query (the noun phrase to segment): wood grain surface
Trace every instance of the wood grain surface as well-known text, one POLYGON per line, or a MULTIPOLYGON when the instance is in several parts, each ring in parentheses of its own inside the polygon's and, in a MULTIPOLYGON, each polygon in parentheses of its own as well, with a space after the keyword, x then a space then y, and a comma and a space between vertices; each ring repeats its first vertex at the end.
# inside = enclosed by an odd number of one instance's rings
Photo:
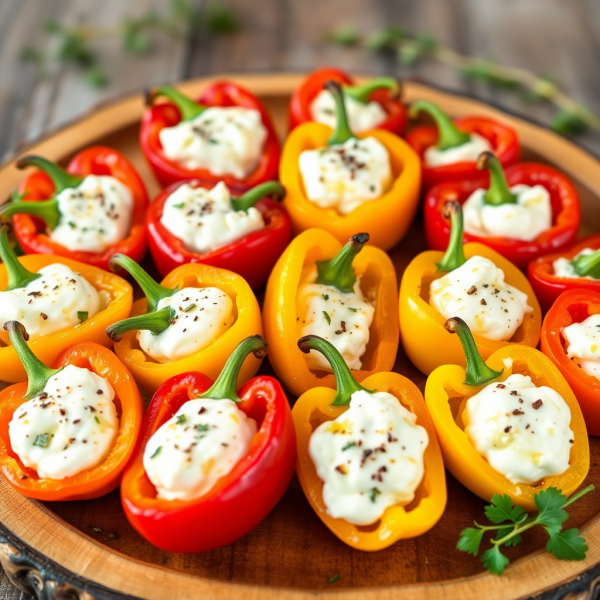
MULTIPOLYGON (((551 75, 576 99, 600 114, 600 4, 595 0, 387 0, 225 0, 240 14, 242 30, 229 38, 192 34, 187 40, 153 36, 153 52, 142 59, 123 53, 119 39, 99 43, 100 61, 110 80, 100 91, 88 88, 78 70, 55 65, 44 79, 37 79, 34 67, 18 59, 25 43, 47 53, 53 50, 52 42, 40 26, 48 18, 70 23, 110 25, 127 16, 141 15, 149 8, 163 9, 166 2, 159 0, 102 0, 1 0, 0 5, 0 157, 16 153, 22 144, 86 112, 97 103, 155 83, 228 72, 307 70, 331 63, 355 72, 388 73, 424 81, 466 93, 547 124, 554 112, 550 106, 528 105, 513 94, 466 81, 446 67, 429 62, 414 69, 399 68, 392 58, 373 56, 362 50, 339 48, 323 42, 327 30, 345 23, 355 24, 367 32, 392 23, 400 25, 409 32, 428 32, 460 51, 551 75)), ((390 581, 400 582, 417 568, 417 579, 425 581, 436 576, 429 556, 447 543, 432 531, 430 540, 415 541, 411 555, 391 566, 366 555, 341 548, 342 561, 334 564, 321 545, 325 531, 305 503, 298 505, 298 489, 291 488, 281 506, 297 511, 308 524, 300 542, 310 548, 315 561, 305 564, 325 578, 339 572, 348 585, 368 585, 368 577, 385 573, 390 581)), ((268 581, 271 563, 282 567, 289 558, 267 535, 265 556, 249 558, 244 551, 248 540, 200 559, 196 568, 224 580, 242 581, 245 576, 268 581)), ((66 504, 56 509, 70 523, 124 552, 131 542, 121 523, 112 516, 101 523, 115 498, 100 501, 93 520, 88 509, 66 504), (103 533, 97 534, 86 525, 102 526, 103 533), (106 537, 117 530, 119 539, 106 537)), ((265 527, 274 527, 277 535, 285 536, 288 530, 282 507, 250 535, 265 536, 265 527)), ((461 566, 461 573, 475 572, 477 562, 462 554, 457 565, 449 555, 440 557, 448 572, 461 566)), ((12 599, 25 596, 1 577, 0 598, 12 599)), ((600 135, 587 134, 575 140, 600 154, 600 135)), ((275 582, 279 585, 301 585, 304 571, 289 570, 285 580, 275 582)), ((161 556, 155 560, 186 571, 186 559, 161 556)), ((481 505, 468 509, 467 521, 481 513, 481 505)), ((450 479, 450 495, 465 491, 450 479)), ((592 515, 585 502, 578 523, 592 515)), ((543 540, 533 537, 530 549, 543 545, 543 540)), ((451 531, 455 516, 452 512, 446 516, 451 531)))

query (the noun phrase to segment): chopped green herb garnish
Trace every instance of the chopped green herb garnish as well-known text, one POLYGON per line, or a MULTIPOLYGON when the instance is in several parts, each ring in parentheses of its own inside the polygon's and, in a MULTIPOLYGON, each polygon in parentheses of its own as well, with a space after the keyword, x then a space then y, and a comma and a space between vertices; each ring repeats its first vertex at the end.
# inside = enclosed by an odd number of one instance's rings
POLYGON ((43 434, 39 434, 37 435, 35 440, 33 443, 34 446, 43 447, 47 447, 49 443, 50 435, 49 433, 45 433, 43 434))
POLYGON ((349 308, 347 309, 353 312, 356 312, 360 309, 354 308, 347 307, 349 308))
POLYGON ((331 319, 329 315, 326 311, 322 311, 325 318, 329 325, 330 323, 331 325, 331 319))
POLYGON ((94 416, 95 421, 99 424, 100 424, 100 420, 99 420, 98 416, 94 416))
POLYGON ((189 312, 198 305, 195 304, 197 303, 192 303, 183 310, 185 313, 189 312))
POLYGON ((198 432, 205 432, 209 430, 209 425, 207 424, 197 424, 196 427, 195 427, 198 432))
POLYGON ((72 227, 70 228, 74 229, 76 228, 76 224, 74 222, 70 221, 68 223, 69 227, 72 227))
POLYGON ((342 447, 342 451, 344 451, 357 445, 356 442, 352 441, 350 442, 349 442, 345 445, 342 447))
POLYGON ((338 574, 334 574, 336 575, 331 576, 327 581, 328 584, 332 584, 340 580, 340 575, 338 574))
POLYGON ((380 490, 377 488, 375 487, 370 490, 370 498, 371 502, 375 503, 376 501, 377 496, 381 494, 380 490))
POLYGON ((79 318, 80 323, 82 323, 88 319, 88 311, 78 311, 77 314, 78 320, 79 318))
POLYGON ((156 457, 161 451, 162 450, 162 446, 159 446, 150 457, 152 459, 156 457))
POLYGON ((179 209, 183 208, 184 204, 182 201, 181 203, 173 204, 173 207, 179 209))
POLYGON ((545 549, 559 559, 566 560, 584 560, 588 548, 578 529, 574 528, 562 531, 562 525, 570 515, 563 509, 594 489, 594 485, 590 485, 568 498, 557 488, 551 487, 535 494, 534 501, 538 511, 537 515, 531 516, 520 506, 513 506, 511 498, 507 495, 501 496, 497 494, 492 497, 490 505, 485 507, 486 517, 495 525, 491 526, 483 526, 475 522, 475 527, 468 527, 461 532, 456 548, 477 557, 485 531, 494 531, 494 537, 488 541, 493 545, 481 555, 481 560, 485 568, 495 575, 502 575, 510 560, 499 550, 503 546, 508 547, 515 546, 521 542, 521 533, 538 525, 544 528, 550 537, 545 549))
POLYGON ((326 301, 329 299, 329 295, 327 294, 322 294, 323 299, 326 301))
POLYGON ((179 414, 181 415, 177 415, 176 422, 178 424, 183 424, 185 423, 187 419, 185 414, 179 414))

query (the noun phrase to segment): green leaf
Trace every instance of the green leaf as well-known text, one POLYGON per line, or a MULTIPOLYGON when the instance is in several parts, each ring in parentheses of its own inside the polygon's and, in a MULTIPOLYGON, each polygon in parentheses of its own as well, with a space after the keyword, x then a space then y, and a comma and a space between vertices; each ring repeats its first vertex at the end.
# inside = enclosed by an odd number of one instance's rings
POLYGON ((206 5, 205 22, 205 27, 209 32, 217 34, 230 34, 236 32, 239 28, 239 21, 237 15, 231 8, 226 6, 220 0, 213 0, 206 5))
POLYGON ((562 110, 561 110, 553 118, 550 125, 553 130, 563 135, 572 134, 577 134, 581 133, 587 129, 587 124, 578 116, 572 113, 562 110))
POLYGON ((374 33, 368 37, 365 43, 365 47, 372 52, 381 52, 381 51, 393 49, 398 42, 404 37, 404 33, 402 29, 396 26, 390 26, 374 33))
POLYGON ((150 45, 150 41, 147 34, 140 29, 144 26, 137 22, 125 21, 124 26, 124 31, 123 42, 125 50, 136 55, 142 55, 148 52, 150 45))
POLYGON ((409 40, 402 43, 398 51, 398 59, 401 64, 405 66, 410 66, 416 63, 423 53, 423 50, 417 42, 413 40, 409 40))
POLYGON ((42 433, 44 434, 39 434, 37 435, 35 440, 33 443, 34 446, 43 447, 47 447, 49 443, 49 439, 50 435, 49 433, 42 433))
POLYGON ((40 64, 44 61, 44 55, 41 51, 29 46, 25 46, 21 51, 21 59, 33 62, 40 64))
POLYGON ((465 78, 483 82, 496 87, 500 87, 510 89, 517 87, 519 84, 518 80, 508 77, 499 76, 495 69, 496 63, 489 59, 482 59, 471 64, 470 66, 460 69, 460 73, 465 78))
POLYGON ((183 424, 185 423, 187 419, 185 414, 178 414, 176 420, 176 424, 183 424))
POLYGON ((482 554, 481 561, 484 567, 494 575, 501 575, 509 563, 509 559, 504 556, 501 552, 499 546, 495 545, 482 554))
MULTIPOLYGON (((499 530, 498 529, 495 539, 497 540, 501 539, 510 534, 514 530, 514 526, 508 526, 499 530)), ((521 535, 517 534, 504 542, 504 547, 513 547, 519 544, 522 540, 521 535)))
POLYGON ((80 323, 82 323, 88 319, 88 315, 89 315, 88 311, 78 311, 77 314, 78 320, 79 318, 80 323))
POLYGON ((561 491, 554 487, 550 487, 535 494, 534 501, 539 512, 536 519, 540 524, 551 527, 554 526, 560 526, 568 517, 568 513, 562 509, 567 501, 567 497, 563 495, 561 491))
POLYGON ((544 101, 550 98, 557 90, 556 83, 551 75, 545 74, 540 76, 533 89, 529 89, 523 90, 520 94, 521 99, 525 102, 530 103, 536 103, 544 101))
POLYGON ((91 68, 96 62, 96 56, 89 46, 85 38, 78 33, 64 30, 61 34, 61 43, 57 52, 57 58, 64 62, 69 62, 85 68, 91 68))
POLYGON ((551 527, 545 527, 550 537, 546 547, 547 551, 552 553, 557 558, 563 560, 584 560, 588 548, 583 537, 580 536, 580 531, 576 528, 572 528, 561 532, 551 527))
POLYGON ((511 498, 507 495, 501 496, 497 494, 490 499, 491 505, 485 506, 485 516, 491 521, 496 524, 500 524, 506 521, 516 522, 526 513, 521 505, 513 507, 511 498))
POLYGON ((343 46, 351 46, 357 44, 360 38, 358 31, 352 26, 340 26, 334 30, 329 34, 328 39, 334 43, 343 46))
POLYGON ((90 86, 94 88, 98 88, 102 87, 107 83, 107 79, 103 71, 98 67, 92 67, 86 71, 85 78, 86 76, 86 81, 90 86))
POLYGON ((57 33, 62 32, 62 27, 60 23, 55 20, 49 19, 44 22, 43 26, 44 30, 50 33, 57 33))
POLYGON ((460 551, 466 552, 475 556, 477 556, 484 532, 483 529, 469 527, 461 531, 461 533, 456 548, 460 551))
POLYGON ((328 578, 327 582, 328 584, 332 584, 340 580, 340 576, 339 574, 335 574, 328 578))

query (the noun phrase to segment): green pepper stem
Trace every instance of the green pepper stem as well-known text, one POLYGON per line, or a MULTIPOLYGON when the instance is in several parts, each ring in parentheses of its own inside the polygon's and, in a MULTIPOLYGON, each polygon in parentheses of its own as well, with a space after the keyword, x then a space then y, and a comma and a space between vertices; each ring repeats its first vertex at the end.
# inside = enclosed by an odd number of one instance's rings
POLYGON ((571 263, 576 274, 581 277, 591 277, 595 279, 600 279, 600 250, 599 250, 587 255, 582 255, 571 261, 571 263))
POLYGON ((477 168, 480 170, 488 170, 490 177, 490 185, 484 196, 485 203, 489 205, 513 204, 517 202, 517 198, 515 194, 510 191, 501 163, 492 152, 486 151, 480 154, 477 161, 477 168))
POLYGON ((146 95, 146 104, 150 106, 154 103, 155 99, 161 96, 166 97, 174 103, 180 111, 182 120, 186 121, 194 119, 204 112, 207 107, 198 103, 180 92, 174 88, 167 86, 163 86, 150 90, 146 95))
POLYGON ((147 300, 147 313, 151 313, 156 311, 159 301, 165 298, 172 296, 177 290, 177 288, 173 289, 162 286, 152 279, 148 273, 131 258, 123 254, 114 254, 109 261, 109 266, 113 272, 117 272, 118 268, 122 268, 132 276, 141 288, 147 300))
POLYGON ((343 92, 341 86, 336 81, 327 81, 324 86, 331 94, 334 100, 336 109, 336 126, 327 142, 327 146, 342 144, 355 137, 355 135, 350 128, 346 111, 343 92))
POLYGON ((52 369, 43 364, 35 355, 27 344, 29 337, 23 325, 17 321, 9 321, 4 324, 4 329, 8 332, 12 346, 13 346, 27 374, 28 380, 28 385, 26 393, 23 397, 25 399, 30 399, 39 395, 44 389, 50 378, 63 369, 52 369))
POLYGON ((318 275, 315 283, 326 285, 330 285, 337 288, 340 292, 349 293, 353 292, 355 283, 357 279, 352 264, 355 257, 369 240, 369 233, 360 233, 351 237, 348 243, 344 245, 335 257, 326 261, 316 261, 318 275))
POLYGON ((17 160, 16 164, 17 168, 22 169, 31 166, 35 166, 49 176, 53 183, 55 188, 54 195, 57 195, 64 190, 68 188, 77 188, 83 180, 83 177, 72 175, 54 163, 42 157, 33 155, 28 155, 17 160))
POLYGON ((246 338, 240 342, 231 354, 221 372, 212 386, 205 392, 199 395, 200 398, 216 399, 227 399, 237 402, 242 402, 237 393, 237 381, 241 367, 249 354, 252 353, 256 358, 261 359, 265 357, 268 351, 268 341, 259 335, 255 335, 246 338))
POLYGON ((43 220, 49 229, 54 229, 59 223, 61 216, 58 206, 58 200, 29 201, 17 200, 6 204, 0 207, 0 217, 5 218, 9 218, 17 214, 28 214, 39 218, 43 220))
POLYGON ((106 333, 111 340, 119 342, 123 333, 133 330, 147 330, 156 335, 158 335, 167 329, 171 324, 171 320, 175 318, 176 312, 172 307, 165 307, 159 310, 132 317, 118 321, 108 327, 106 333))
POLYGON ((447 320, 444 325, 445 329, 451 334, 455 333, 458 334, 466 359, 466 373, 465 384, 472 386, 477 386, 488 382, 501 376, 504 370, 496 371, 492 369, 484 362, 479 353, 476 344, 469 328, 463 320, 457 317, 454 317, 447 320))
POLYGON ((311 350, 315 350, 321 353, 327 359, 333 370, 336 381, 336 395, 331 405, 338 406, 343 406, 349 404, 354 393, 359 391, 372 392, 364 388, 356 381, 341 354, 331 343, 320 337, 315 335, 308 335, 298 339, 298 346, 303 353, 308 354, 311 350))
POLYGON ((450 219, 451 225, 450 236, 448 246, 445 254, 443 258, 437 265, 439 271, 452 271, 463 265, 466 261, 463 245, 463 216, 462 209, 459 203, 455 201, 450 201, 444 205, 442 216, 447 219, 450 219))
POLYGON ((237 197, 232 197, 231 201, 234 209, 237 211, 246 211, 257 203, 258 201, 267 196, 273 196, 279 199, 283 199, 286 194, 286 189, 279 182, 273 181, 269 181, 258 185, 248 191, 241 196, 237 197))
POLYGON ((438 137, 437 148, 440 150, 446 150, 452 148, 457 147, 469 142, 471 138, 469 134, 457 128, 448 115, 437 105, 427 100, 421 100, 412 104, 410 112, 410 117, 415 118, 419 112, 424 112, 430 115, 435 121, 438 131, 438 137))
POLYGON ((395 79, 390 77, 381 77, 377 78, 374 78, 361 85, 353 86, 343 86, 343 91, 345 95, 350 97, 359 102, 366 104, 369 102, 369 98, 372 92, 381 89, 386 89, 390 90, 391 94, 394 99, 398 99, 401 97, 402 87, 401 83, 395 79))
POLYGON ((8 237, 8 230, 9 228, 7 224, 0 225, 0 256, 6 268, 7 274, 7 285, 3 291, 8 291, 19 288, 23 288, 33 281, 41 277, 41 273, 33 273, 29 271, 22 265, 10 244, 8 237))

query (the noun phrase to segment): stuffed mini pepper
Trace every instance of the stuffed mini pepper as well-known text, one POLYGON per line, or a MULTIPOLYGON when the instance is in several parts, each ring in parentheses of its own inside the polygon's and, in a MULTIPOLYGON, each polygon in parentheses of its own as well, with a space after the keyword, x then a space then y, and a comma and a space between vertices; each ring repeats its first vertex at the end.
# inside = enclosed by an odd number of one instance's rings
POLYGON ((20 182, 16 199, 0 208, 0 217, 5 218, 12 217, 15 235, 23 251, 28 254, 54 254, 108 270, 108 261, 113 254, 122 253, 139 262, 146 251, 145 222, 148 199, 144 184, 134 168, 118 151, 97 145, 78 153, 70 162, 66 171, 46 159, 36 156, 25 156, 17 161, 17 167, 23 169, 32 166, 38 168, 20 182))
POLYGON ((197 102, 171 87, 158 87, 147 95, 148 108, 143 116, 140 134, 141 147, 157 178, 163 187, 185 180, 197 179, 210 186, 222 181, 231 189, 243 192, 261 183, 277 178, 280 148, 272 122, 264 106, 253 94, 232 82, 220 81, 205 87, 197 102), (166 102, 154 104, 159 97, 165 98, 166 102))
POLYGON ((320 227, 332 233, 340 242, 344 242, 357 231, 368 229, 373 245, 385 250, 395 245, 405 234, 417 209, 420 187, 420 171, 418 157, 404 141, 388 131, 377 129, 355 135, 348 123, 341 87, 331 80, 325 86, 335 100, 337 122, 334 130, 322 123, 306 122, 292 131, 285 143, 280 170, 281 180, 287 191, 284 205, 292 219, 296 233, 315 227, 320 227))
POLYGON ((600 292, 587 289, 572 289, 562 293, 549 310, 544 320, 541 339, 541 351, 549 357, 566 379, 576 396, 584 416, 589 435, 600 435, 600 292))
POLYGON ((372 129, 384 129, 401 136, 406 128, 407 120, 406 108, 401 100, 401 84, 393 78, 383 77, 371 79, 360 85, 354 85, 351 77, 342 70, 335 68, 322 68, 311 73, 295 91, 292 96, 289 111, 289 127, 290 131, 302 123, 314 121, 325 124, 335 130, 337 124, 335 99, 323 85, 328 81, 335 81, 342 86, 345 107, 350 129, 357 133, 372 129))
POLYGON ((465 226, 465 240, 481 242, 492 248, 523 270, 529 262, 545 254, 562 249, 572 243, 577 234, 580 220, 580 207, 577 191, 568 178, 550 167, 537 163, 521 163, 510 167, 504 172, 498 158, 486 151, 478 158, 478 169, 489 171, 489 185, 473 180, 441 184, 430 190, 425 200, 425 227, 427 240, 430 247, 437 250, 445 248, 450 235, 450 228, 442 213, 443 207, 450 200, 459 202, 463 207, 465 226))
POLYGON ((286 190, 277 182, 266 182, 258 185, 241 196, 235 197, 224 182, 219 182, 213 187, 206 187, 197 180, 175 184, 162 191, 150 205, 147 218, 147 231, 150 249, 155 263, 161 275, 165 276, 178 266, 189 263, 200 263, 226 269, 239 274, 255 289, 265 283, 274 264, 289 242, 291 235, 291 222, 287 212, 274 198, 283 199, 286 190))
MULTIPOLYGON (((124 255, 115 255, 109 263, 114 270, 122 269, 129 273, 140 286, 146 297, 134 303, 131 317, 112 324, 106 332, 115 343, 115 352, 131 371, 139 386, 147 393, 154 393, 159 386, 172 376, 195 369, 200 370, 210 376, 216 377, 239 342, 249 335, 262 334, 262 320, 257 300, 246 281, 234 273, 202 264, 182 265, 170 273, 159 285, 140 266, 124 255)), ((261 361, 252 357, 245 362, 240 374, 240 383, 244 382, 256 373, 261 361)))
POLYGON ((527 510, 535 510, 534 495, 541 490, 556 486, 568 497, 579 487, 587 475, 590 463, 589 444, 584 419, 575 395, 561 374, 548 358, 536 349, 519 345, 503 347, 492 354, 485 363, 480 356, 468 326, 460 318, 451 318, 444 324, 450 335, 456 334, 464 349, 467 369, 454 364, 441 366, 428 377, 425 390, 425 399, 439 438, 446 468, 466 487, 488 502, 494 494, 508 495, 514 504, 522 505, 527 510))
POLYGON ((72 346, 62 353, 51 368, 39 361, 26 344, 28 336, 22 324, 10 320, 4 326, 27 374, 28 382, 16 384, 0 392, 0 471, 11 486, 24 495, 46 501, 91 499, 104 495, 119 485, 122 472, 133 452, 142 420, 143 406, 138 389, 129 372, 111 351, 97 344, 83 343, 72 346))
POLYGON ((381 250, 365 245, 370 238, 367 233, 355 234, 344 247, 331 235, 321 229, 312 229, 301 234, 292 241, 275 266, 268 281, 263 310, 263 318, 266 335, 271 347, 270 363, 285 386, 295 394, 299 395, 316 386, 335 387, 335 379, 329 362, 317 351, 304 355, 297 346, 297 339, 310 334, 319 335, 332 343, 341 353, 347 364, 359 381, 376 372, 392 370, 398 346, 399 332, 396 306, 398 301, 395 270, 389 257, 381 250))
POLYGON ((477 159, 483 151, 492 151, 505 168, 520 160, 520 147, 516 132, 510 127, 495 120, 483 117, 464 117, 453 121, 436 105, 430 101, 422 100, 411 104, 410 115, 414 118, 420 113, 426 113, 433 118, 435 126, 417 126, 406 135, 406 139, 421 158, 423 185, 424 190, 428 190, 438 183, 474 179, 481 179, 477 169, 477 159))
POLYGON ((552 254, 545 255, 528 264, 528 278, 544 311, 548 311, 559 295, 566 291, 576 289, 600 292, 600 235, 592 235, 581 240, 568 248, 552 254))
POLYGON ((280 384, 273 377, 262 376, 254 378, 235 391, 241 365, 252 352, 258 361, 267 353, 267 341, 257 335, 242 340, 232 353, 216 381, 198 372, 182 373, 165 382, 155 394, 148 408, 136 452, 123 478, 121 494, 124 511, 134 528, 149 541, 163 550, 174 552, 201 552, 231 543, 244 535, 267 516, 284 494, 293 474, 296 457, 295 433, 288 401, 280 384))
POLYGON ((8 238, 8 224, 0 225, 0 255, 3 263, 0 267, 0 345, 0 381, 15 383, 27 380, 27 374, 15 349, 11 344, 9 336, 1 327, 9 321, 19 320, 28 332, 29 347, 38 359, 47 364, 52 364, 61 352, 70 346, 84 342, 92 342, 113 347, 105 332, 107 326, 129 315, 133 299, 133 291, 129 283, 117 276, 98 268, 59 256, 47 255, 28 255, 18 258, 11 247, 8 238))
POLYGON ((331 531, 345 543, 360 550, 371 551, 384 549, 399 540, 421 535, 433 527, 443 514, 447 498, 444 466, 434 427, 420 392, 412 382, 397 373, 382 372, 369 376, 359 385, 353 377, 343 358, 333 345, 318 336, 310 335, 299 340, 298 345, 302 353, 317 352, 330 364, 335 376, 337 389, 317 387, 305 392, 296 402, 292 412, 296 429, 298 452, 297 474, 307 499, 319 517, 331 531))
POLYGON ((469 326, 473 332, 478 350, 485 359, 497 349, 516 343, 536 348, 539 340, 542 320, 540 307, 526 277, 512 264, 492 249, 480 243, 470 243, 463 246, 463 219, 460 204, 451 201, 445 208, 445 217, 451 219, 451 236, 446 252, 427 251, 414 258, 403 274, 400 291, 400 327, 403 346, 409 358, 423 373, 428 374, 440 365, 449 364, 465 365, 465 360, 459 340, 444 329, 445 320, 453 316, 460 316, 469 326))

